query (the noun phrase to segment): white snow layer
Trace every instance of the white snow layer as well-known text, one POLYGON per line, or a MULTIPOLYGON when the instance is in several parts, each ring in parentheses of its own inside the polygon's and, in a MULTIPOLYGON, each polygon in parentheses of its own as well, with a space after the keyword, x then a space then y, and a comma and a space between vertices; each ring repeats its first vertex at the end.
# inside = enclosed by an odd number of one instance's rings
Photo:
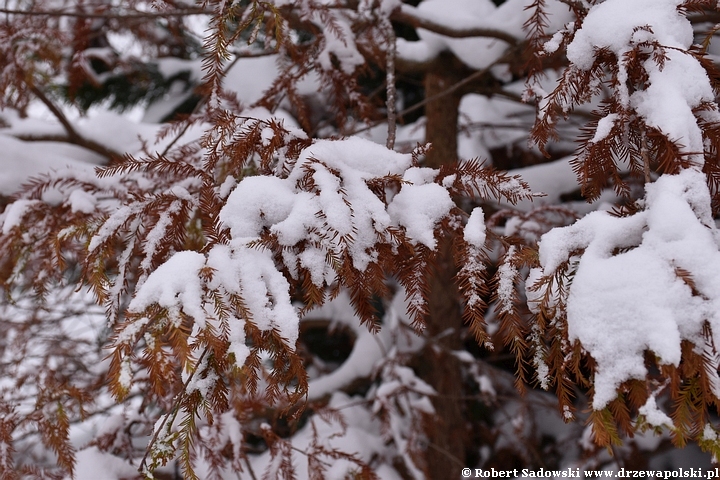
MULTIPOLYGON (((416 8, 406 4, 402 5, 402 9, 415 16, 420 17, 449 28, 459 30, 478 28, 501 31, 515 37, 521 42, 525 37, 523 26, 530 14, 527 8, 531 2, 527 0, 509 0, 498 6, 490 0, 425 0, 416 8)), ((441 51, 449 50, 471 68, 484 69, 495 63, 506 52, 508 45, 505 41, 490 37, 449 38, 423 29, 417 29, 421 40, 417 42, 399 41, 397 45, 398 56, 406 60, 423 62, 431 60, 441 51)), ((548 25, 548 31, 556 31, 571 19, 570 12, 567 6, 556 0, 549 0, 546 6, 548 25)))
POLYGON ((130 478, 135 478, 138 474, 137 468, 133 466, 125 460, 109 453, 100 451, 97 447, 93 446, 79 451, 76 456, 77 463, 75 467, 75 480, 96 480, 99 478, 111 479, 130 478))
MULTIPOLYGON (((653 351, 660 363, 678 365, 681 359, 681 340, 689 340, 702 352, 706 347, 702 332, 705 321, 712 327, 714 343, 720 339, 720 285, 717 281, 717 272, 720 267, 720 235, 712 218, 710 196, 705 176, 700 170, 703 160, 703 135, 692 110, 705 102, 714 102, 714 95, 706 72, 695 58, 685 52, 693 42, 692 25, 678 8, 681 0, 608 0, 592 7, 566 52, 573 68, 584 70, 591 68, 600 49, 612 50, 618 60, 620 102, 623 107, 638 113, 647 124, 660 130, 694 161, 695 166, 676 175, 663 175, 653 184, 646 185, 645 209, 635 215, 618 218, 604 212, 592 212, 571 226, 552 230, 543 236, 540 243, 540 268, 530 272, 527 283, 529 307, 537 311, 543 292, 531 288, 541 276, 552 275, 566 261, 572 278, 566 300, 569 341, 577 340, 597 362, 594 384, 593 408, 601 409, 616 397, 616 388, 628 379, 644 379, 647 373, 643 356, 646 351, 653 351), (648 87, 630 93, 625 84, 627 53, 641 44, 663 49, 665 60, 662 66, 652 56, 642 64, 648 75, 648 87)), ((600 121, 592 141, 600 141, 610 133, 618 116, 610 115, 600 121)), ((661 424, 665 422, 650 402, 643 410, 651 423, 661 424)), ((551 308, 562 290, 553 286, 551 304, 551 308)))
MULTIPOLYGON (((300 266, 308 271, 314 284, 321 287, 335 280, 333 265, 327 256, 348 253, 357 269, 364 270, 375 258, 374 246, 381 237, 388 236, 389 227, 403 228, 411 242, 435 248, 435 229, 439 221, 449 214, 454 205, 446 188, 431 181, 424 169, 412 168, 412 155, 398 153, 366 140, 352 138, 341 141, 318 141, 304 151, 287 177, 255 176, 244 178, 229 195, 219 217, 224 226, 230 230, 230 245, 217 245, 206 254, 188 251, 176 253, 150 275, 140 287, 129 307, 130 311, 141 312, 154 303, 166 308, 174 318, 182 310, 202 328, 206 317, 213 317, 204 302, 205 288, 240 295, 252 316, 249 320, 262 330, 276 330, 292 348, 297 340, 299 318, 289 294, 290 285, 277 266, 271 251, 250 245, 260 239, 266 230, 274 234, 282 247, 293 247, 308 240, 300 254, 290 249, 283 251, 283 261, 293 276, 300 266), (408 178, 388 206, 369 188, 367 182, 390 175, 402 175, 408 171, 408 178), (212 271, 212 280, 201 280, 200 270, 206 267, 212 271), (306 176, 312 180, 312 186, 308 188, 306 176)), ((482 212, 473 212, 469 242, 483 242, 482 212)), ((238 346, 238 353, 246 351, 238 346)))
MULTIPOLYGON (((681 357, 681 340, 688 340, 703 348, 705 341, 702 334, 704 321, 711 323, 715 345, 720 341, 720 283, 716 280, 720 267, 720 233, 715 227, 710 208, 709 192, 703 172, 691 169, 676 175, 665 175, 647 186, 646 209, 630 217, 615 218, 606 212, 592 212, 571 226, 554 229, 543 236, 540 243, 540 261, 542 268, 531 273, 527 283, 528 289, 540 274, 552 275, 561 263, 569 260, 576 265, 567 303, 568 332, 571 341, 579 340, 585 349, 597 362, 593 408, 601 409, 616 396, 616 388, 626 379, 645 378, 646 370, 643 355, 646 350, 654 352, 661 363, 678 365, 681 357), (687 271, 692 281, 686 282, 680 276, 687 271)), ((538 299, 538 292, 529 292, 529 300, 538 299)))
MULTIPOLYGON (((608 0, 592 7, 579 30, 567 48, 567 57, 576 69, 587 70, 592 67, 598 49, 608 49, 617 56, 620 83, 619 87, 622 107, 634 109, 648 125, 659 129, 671 140, 677 143, 697 163, 702 164, 703 138, 692 110, 704 102, 714 102, 715 97, 706 72, 695 58, 684 51, 692 45, 694 36, 691 23, 678 9, 684 2, 680 0, 608 0), (648 87, 630 94, 621 77, 627 77, 625 54, 640 44, 656 42, 663 47, 663 52, 666 58, 661 66, 653 56, 642 63, 648 75, 648 87)), ((606 135, 613 119, 608 118, 600 125, 593 141, 597 141, 606 135)))

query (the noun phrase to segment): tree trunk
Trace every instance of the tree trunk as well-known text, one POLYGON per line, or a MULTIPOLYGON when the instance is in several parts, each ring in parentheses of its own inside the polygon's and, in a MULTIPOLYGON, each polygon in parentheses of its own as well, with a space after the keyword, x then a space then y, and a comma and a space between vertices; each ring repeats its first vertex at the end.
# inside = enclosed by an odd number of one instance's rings
MULTIPOLYGON (((432 168, 438 168, 444 164, 451 164, 457 162, 458 111, 462 92, 455 91, 427 103, 425 107, 426 119, 426 142, 432 143, 432 149, 426 154, 425 165, 432 168)), ((443 54, 438 57, 433 66, 426 74, 424 80, 425 98, 429 99, 437 95, 442 95, 454 84, 462 79, 461 73, 464 69, 459 65, 457 60, 449 55, 443 54)))
MULTIPOLYGON (((451 352, 462 347, 460 333, 463 325, 458 291, 455 282, 456 271, 452 257, 452 239, 440 241, 437 264, 432 272, 426 322, 426 334, 431 340, 422 355, 420 373, 439 395, 433 400, 436 413, 426 428, 429 445, 426 453, 428 479, 461 478, 461 469, 465 466, 467 430, 463 402, 463 382, 460 362, 451 352)), ((457 162, 458 109, 462 93, 457 91, 429 102, 426 106, 426 140, 433 145, 426 157, 426 166, 434 168, 457 162)), ((425 75, 425 94, 427 99, 442 93, 462 78, 463 69, 453 57, 441 56, 434 67, 425 75)))

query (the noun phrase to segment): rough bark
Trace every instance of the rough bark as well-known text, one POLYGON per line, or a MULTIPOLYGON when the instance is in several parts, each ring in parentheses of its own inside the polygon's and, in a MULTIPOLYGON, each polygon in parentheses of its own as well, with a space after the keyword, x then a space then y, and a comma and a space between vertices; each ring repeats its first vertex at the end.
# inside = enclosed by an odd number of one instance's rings
POLYGON ((426 142, 432 143, 432 148, 426 156, 425 163, 427 167, 438 168, 444 164, 450 164, 457 161, 458 109, 463 92, 456 90, 449 94, 443 95, 450 87, 462 79, 461 69, 456 58, 443 54, 437 58, 434 65, 426 74, 424 78, 425 98, 431 98, 438 96, 436 100, 428 102, 425 107, 426 119, 426 142))
MULTIPOLYGON (((452 256, 452 239, 445 239, 439 246, 438 262, 432 273, 426 323, 426 333, 431 340, 422 355, 420 374, 439 394, 434 401, 436 414, 427 426, 428 445, 426 461, 428 478, 459 478, 466 461, 465 454, 467 433, 463 401, 463 381, 459 360, 450 352, 460 349, 462 345, 460 334, 463 325, 458 291, 454 279, 456 273, 452 256)), ((457 91, 428 103, 426 107, 426 140, 433 145, 426 158, 426 166, 437 168, 444 164, 457 162, 458 109, 462 93, 457 91)), ((427 99, 441 93, 462 78, 462 69, 455 58, 442 55, 425 77, 425 94, 427 99)))

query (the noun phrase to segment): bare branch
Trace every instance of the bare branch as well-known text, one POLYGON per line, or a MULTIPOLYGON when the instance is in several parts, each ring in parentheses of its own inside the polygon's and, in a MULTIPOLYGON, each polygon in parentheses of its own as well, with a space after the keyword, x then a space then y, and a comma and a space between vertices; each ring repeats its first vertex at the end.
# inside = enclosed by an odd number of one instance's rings
POLYGON ((386 34, 388 44, 386 54, 386 91, 387 95, 386 102, 388 126, 388 135, 386 145, 388 149, 394 149, 397 127, 396 122, 397 118, 396 101, 395 66, 396 48, 396 37, 391 23, 387 20, 386 25, 386 34))
MULTIPOLYGON (((420 108, 433 101, 451 94, 471 82, 484 76, 494 64, 484 69, 476 71, 463 79, 451 85, 446 89, 435 95, 425 98, 421 101, 414 104, 404 109, 396 114, 396 117, 402 117, 420 108)), ((381 120, 350 133, 355 135, 368 130, 376 126, 385 121, 386 120, 381 120)))
POLYGON ((111 11, 94 13, 77 11, 51 10, 31 10, 29 11, 0 8, 0 14, 28 16, 63 17, 86 18, 121 19, 131 19, 146 18, 151 19, 156 18, 179 17, 192 15, 213 14, 214 12, 204 9, 199 8, 157 12, 143 12, 134 10, 126 12, 111 11))
POLYGON ((121 156, 121 154, 112 150, 101 144, 86 138, 79 134, 72 125, 60 108, 59 108, 46 96, 44 92, 34 85, 28 84, 29 88, 36 97, 45 105, 61 124, 67 133, 67 137, 65 141, 82 147, 104 156, 109 160, 121 156))
POLYGON ((453 38, 484 37, 496 38, 514 46, 518 44, 519 40, 514 36, 506 32, 489 28, 467 28, 459 29, 440 24, 425 16, 415 8, 408 5, 403 4, 401 8, 395 10, 391 16, 391 20, 427 30, 445 36, 453 38))
POLYGON ((565 4, 571 9, 577 12, 580 12, 587 13, 588 9, 588 8, 582 1, 578 0, 559 0, 560 2, 565 4))

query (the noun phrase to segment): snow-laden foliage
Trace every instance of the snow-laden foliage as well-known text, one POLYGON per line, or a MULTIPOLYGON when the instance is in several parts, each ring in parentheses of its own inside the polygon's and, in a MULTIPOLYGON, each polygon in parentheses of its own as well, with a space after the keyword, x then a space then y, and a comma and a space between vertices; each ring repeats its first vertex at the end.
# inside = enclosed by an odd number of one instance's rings
POLYGON ((77 3, 6 1, 1 26, 0 183, 0 278, 6 302, 1 306, 0 476, 4 478, 307 478, 456 478, 462 468, 584 468, 656 466, 656 451, 693 442, 718 456, 720 252, 718 166, 720 74, 714 64, 717 4, 708 0, 505 0, 252 1, 77 3))
MULTIPOLYGON (((704 52, 693 44, 693 28, 686 15, 689 8, 702 6, 700 2, 633 2, 631 6, 610 0, 590 8, 567 43, 568 69, 541 109, 533 137, 544 143, 558 112, 590 100, 604 81, 614 93, 600 108, 601 118, 589 128, 574 167, 586 195, 593 199, 609 181, 620 195, 629 195, 628 183, 620 177, 623 170, 646 180, 645 195, 621 215, 594 211, 572 225, 546 233, 540 240, 539 267, 532 270, 527 281, 528 303, 537 316, 538 335, 557 335, 551 330, 557 329, 564 340, 557 354, 539 350, 544 375, 561 376, 560 370, 572 370, 580 382, 586 382, 578 367, 583 356, 589 355, 594 363, 592 385, 595 436, 603 443, 618 440, 611 418, 626 430, 631 429, 620 410, 633 406, 653 426, 662 426, 642 411, 644 401, 655 402, 653 387, 641 393, 635 380, 644 380, 653 364, 674 390, 679 388, 678 367, 699 381, 694 394, 705 399, 699 404, 680 396, 675 407, 674 435, 681 438, 698 434, 683 415, 683 408, 706 419, 708 403, 718 404, 718 367, 715 350, 718 325, 715 264, 720 242, 711 207, 717 204, 717 122, 720 117, 715 101, 717 71, 704 57, 704 52), (650 184, 654 171, 666 173, 650 184), (610 417, 598 413, 609 407, 610 417)), ((666 382, 655 389, 667 389, 666 382)))

